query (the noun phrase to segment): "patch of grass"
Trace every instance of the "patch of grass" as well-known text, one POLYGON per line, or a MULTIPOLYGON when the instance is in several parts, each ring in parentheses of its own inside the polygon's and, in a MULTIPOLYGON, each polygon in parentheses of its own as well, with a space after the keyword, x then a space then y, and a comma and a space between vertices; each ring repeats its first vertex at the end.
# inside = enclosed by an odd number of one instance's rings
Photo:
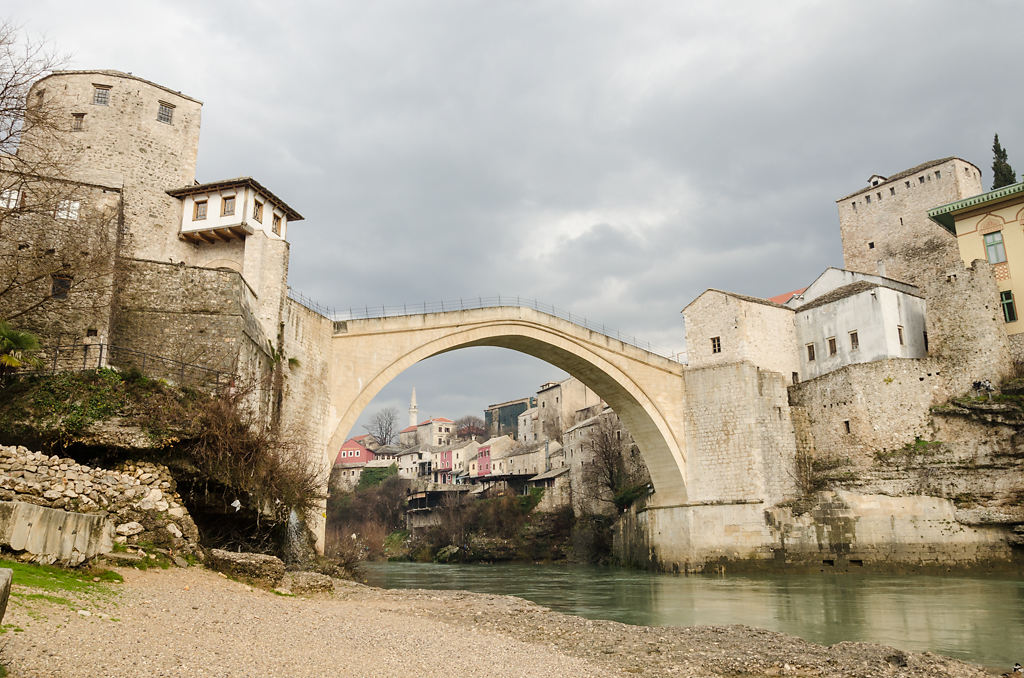
POLYGON ((51 566, 25 563, 18 561, 0 559, 0 567, 12 569, 13 573, 13 581, 15 585, 46 591, 63 591, 88 593, 107 590, 107 585, 124 580, 118 573, 105 570, 72 570, 51 566), (92 578, 99 578, 100 582, 95 582, 92 578))

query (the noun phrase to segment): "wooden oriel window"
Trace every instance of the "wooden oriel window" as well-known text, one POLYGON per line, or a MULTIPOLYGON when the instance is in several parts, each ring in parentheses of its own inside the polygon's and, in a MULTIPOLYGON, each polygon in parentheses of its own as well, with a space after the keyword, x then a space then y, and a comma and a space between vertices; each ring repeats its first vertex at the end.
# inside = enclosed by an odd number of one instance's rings
POLYGON ((207 218, 208 200, 197 200, 194 202, 193 221, 204 220, 207 218))
POLYGON ((222 209, 221 210, 221 216, 227 216, 235 214, 235 202, 236 198, 233 194, 232 196, 223 196, 221 202, 222 209))
POLYGON ((263 202, 256 200, 254 203, 253 215, 253 219, 262 224, 263 212, 263 202))
POLYGON ((276 235, 281 235, 281 227, 282 219, 280 215, 274 214, 272 218, 272 232, 276 235))

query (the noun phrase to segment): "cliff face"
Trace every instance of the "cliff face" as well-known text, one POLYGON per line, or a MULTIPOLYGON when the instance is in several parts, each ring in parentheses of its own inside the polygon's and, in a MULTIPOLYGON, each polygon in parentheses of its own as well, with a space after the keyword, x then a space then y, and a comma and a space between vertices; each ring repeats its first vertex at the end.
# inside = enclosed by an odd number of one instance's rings
POLYGON ((894 568, 968 566, 1018 562, 1024 554, 1024 426, 1024 398, 1010 391, 990 398, 958 398, 931 410, 925 435, 900 448, 847 457, 819 449, 813 461, 811 485, 819 491, 797 502, 768 509, 764 515, 775 540, 774 555, 782 562, 841 568, 883 562, 894 568))

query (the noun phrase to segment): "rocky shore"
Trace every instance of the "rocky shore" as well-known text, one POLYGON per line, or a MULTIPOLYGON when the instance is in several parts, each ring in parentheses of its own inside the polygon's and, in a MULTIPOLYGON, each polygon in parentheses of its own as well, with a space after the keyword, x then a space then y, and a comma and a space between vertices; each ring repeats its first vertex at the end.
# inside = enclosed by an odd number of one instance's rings
POLYGON ((742 626, 669 628, 631 626, 564 615, 517 598, 459 592, 382 590, 334 579, 334 591, 301 597, 282 595, 236 582, 201 567, 160 571, 121 570, 125 580, 106 595, 70 594, 63 604, 24 595, 13 598, 5 621, 7 643, 1 655, 12 676, 240 676, 282 677, 323 676, 516 676, 604 676, 926 676, 979 677, 992 675, 975 666, 928 653, 904 652, 878 645, 845 642, 827 648, 794 637, 742 626))

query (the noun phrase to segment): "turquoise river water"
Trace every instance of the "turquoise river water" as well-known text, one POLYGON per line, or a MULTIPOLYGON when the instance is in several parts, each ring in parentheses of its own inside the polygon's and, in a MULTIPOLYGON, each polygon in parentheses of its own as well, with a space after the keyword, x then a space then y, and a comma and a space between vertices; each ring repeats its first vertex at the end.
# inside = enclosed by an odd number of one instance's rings
POLYGON ((915 651, 930 651, 1005 670, 1024 657, 1024 580, 997 576, 957 577, 826 574, 727 576, 683 576, 584 566, 511 564, 489 565, 445 565, 410 563, 368 563, 363 574, 370 584, 385 588, 456 589, 517 596, 564 613, 631 624, 668 626, 744 624, 787 633, 826 645, 845 640, 875 642, 915 651))

